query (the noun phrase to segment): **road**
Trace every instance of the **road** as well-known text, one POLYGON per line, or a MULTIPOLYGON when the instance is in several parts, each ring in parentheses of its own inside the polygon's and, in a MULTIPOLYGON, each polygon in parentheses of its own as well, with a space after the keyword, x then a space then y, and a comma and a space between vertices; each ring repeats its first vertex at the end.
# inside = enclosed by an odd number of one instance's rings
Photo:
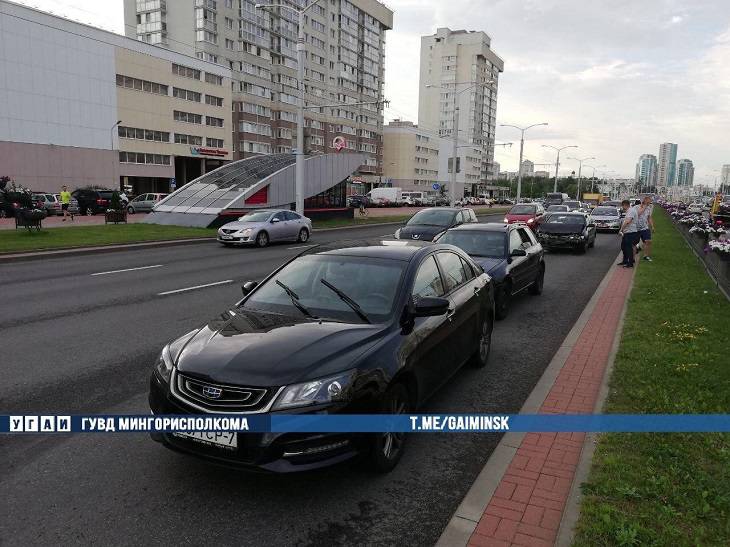
MULTIPOLYGON (((0 438, 0 541, 3 545, 94 544, 135 545, 189 544, 252 545, 433 545, 499 439, 497 434, 414 434, 398 467, 388 475, 372 475, 354 462, 308 474, 274 476, 232 471, 166 450, 143 434, 92 434, 61 437, 0 438)), ((151 365, 163 344, 219 313, 240 297, 240 282, 260 278, 299 250, 300 245, 288 244, 262 249, 228 249, 211 242, 185 246, 62 258, 0 265, 3 293, 0 322, 3 339, 0 397, 2 413, 147 413, 146 392, 151 365), (226 283, 180 292, 169 292, 217 282, 226 283)), ((584 256, 565 253, 548 254, 544 295, 518 297, 507 320, 497 323, 489 366, 484 370, 464 369, 425 407, 424 412, 517 412, 615 258, 618 244, 614 235, 599 235, 595 248, 584 256)), ((319 233, 314 243, 392 234, 392 227, 374 227, 319 233)))

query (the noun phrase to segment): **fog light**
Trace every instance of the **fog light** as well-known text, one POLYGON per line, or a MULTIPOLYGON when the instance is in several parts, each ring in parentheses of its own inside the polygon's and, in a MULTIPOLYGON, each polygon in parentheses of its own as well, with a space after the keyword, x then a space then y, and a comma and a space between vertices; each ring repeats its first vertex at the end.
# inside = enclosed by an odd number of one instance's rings
POLYGON ((339 396, 342 392, 342 387, 340 383, 336 381, 333 382, 328 385, 328 393, 332 398, 339 396))

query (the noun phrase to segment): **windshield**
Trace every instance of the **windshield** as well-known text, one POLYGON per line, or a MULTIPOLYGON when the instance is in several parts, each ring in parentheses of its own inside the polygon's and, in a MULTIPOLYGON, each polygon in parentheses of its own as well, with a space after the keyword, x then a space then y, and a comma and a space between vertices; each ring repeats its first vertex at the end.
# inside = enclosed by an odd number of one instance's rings
POLYGON ((450 226, 454 217, 453 211, 433 209, 426 209, 428 210, 423 210, 414 215, 407 223, 407 225, 423 225, 446 226, 450 226))
POLYGON ((584 224, 585 220, 582 215, 570 214, 553 214, 548 218, 547 223, 552 224, 584 224))
POLYGON ((536 213, 536 207, 528 205, 519 205, 512 207, 508 214, 523 215, 532 215, 536 213))
POLYGON ((618 210, 613 207, 597 207, 592 212, 593 216, 619 216, 618 210))
POLYGON ((576 208, 580 206, 580 203, 576 201, 565 201, 564 200, 563 205, 567 205, 565 206, 576 208))
POLYGON ((458 230, 446 232, 442 237, 438 239, 438 243, 442 243, 454 245, 462 249, 468 254, 472 256, 499 258, 505 258, 505 233, 497 231, 475 231, 458 230))
POLYGON ((259 212, 250 213, 239 218, 238 221, 243 222, 265 222, 268 220, 272 213, 271 211, 261 211, 259 212))
POLYGON ((568 207, 564 205, 552 205, 547 208, 547 211, 554 212, 552 211, 564 212, 568 211, 568 207))
POLYGON ((251 295, 241 307, 245 309, 255 309, 290 315, 302 315, 278 281, 295 293, 299 304, 305 307, 314 317, 349 322, 365 322, 334 290, 322 283, 323 279, 344 293, 359 306, 371 322, 384 322, 392 316, 398 288, 406 262, 396 260, 330 255, 312 255, 297 258, 251 295))

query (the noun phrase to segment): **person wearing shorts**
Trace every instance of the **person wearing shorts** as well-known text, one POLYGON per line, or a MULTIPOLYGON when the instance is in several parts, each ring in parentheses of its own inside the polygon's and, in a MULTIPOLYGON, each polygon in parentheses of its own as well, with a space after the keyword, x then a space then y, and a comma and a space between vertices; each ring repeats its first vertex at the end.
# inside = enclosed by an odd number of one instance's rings
POLYGON ((642 200, 641 204, 638 208, 637 223, 637 228, 638 238, 642 243, 643 260, 651 262, 652 232, 655 230, 652 215, 653 209, 651 196, 645 196, 642 200))
MULTIPOLYGON (((63 217, 63 221, 66 221, 66 217, 67 217, 69 213, 68 211, 71 197, 71 193, 68 190, 66 185, 63 185, 60 194, 61 206, 63 217)), ((71 218, 73 219, 73 215, 71 218)))
POLYGON ((623 255, 623 260, 617 265, 627 268, 633 268, 635 263, 634 256, 634 247, 638 241, 637 219, 639 211, 639 206, 630 207, 630 202, 627 200, 623 200, 622 207, 626 214, 619 233, 621 237, 621 248, 623 255))

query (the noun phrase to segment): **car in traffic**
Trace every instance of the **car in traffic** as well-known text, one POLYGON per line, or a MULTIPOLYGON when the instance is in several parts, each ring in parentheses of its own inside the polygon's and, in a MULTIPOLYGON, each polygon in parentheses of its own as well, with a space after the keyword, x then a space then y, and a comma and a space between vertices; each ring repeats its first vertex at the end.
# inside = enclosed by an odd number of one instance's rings
POLYGON ((533 228, 538 225, 542 218, 545 211, 541 204, 534 203, 525 203, 515 205, 505 214, 504 221, 506 223, 524 222, 529 226, 533 228))
POLYGON ((407 221, 406 225, 396 230, 394 235, 395 239, 409 239, 425 241, 432 241, 438 235, 444 231, 455 226, 465 223, 474 223, 478 222, 475 212, 471 208, 452 207, 447 208, 431 208, 423 209, 417 213, 407 221))
POLYGON ((548 207, 552 205, 561 205, 565 201, 569 200, 569 196, 565 193, 552 192, 547 194, 544 202, 544 206, 548 207))
POLYGON ((525 290, 534 295, 542 294, 544 282, 545 268, 544 251, 531 229, 524 223, 503 224, 499 223, 480 223, 459 226, 448 230, 436 239, 436 243, 443 243, 453 245, 462 249, 491 277, 494 285, 495 315, 497 319, 504 319, 508 314, 512 297, 525 290))
POLYGON ((622 222, 621 213, 617 207, 599 205, 593 209, 589 217, 589 222, 594 223, 597 231, 605 230, 618 232, 620 230, 622 222))
POLYGON ((86 215, 91 216, 99 213, 103 213, 108 209, 111 204, 112 197, 114 192, 113 190, 99 189, 77 189, 71 193, 72 197, 78 202, 79 211, 81 215, 86 215))
POLYGON ((225 246, 242 245, 255 245, 259 247, 265 247, 272 242, 286 241, 307 242, 312 232, 312 223, 310 219, 290 210, 267 210, 253 211, 239 218, 220 227, 217 232, 217 240, 225 246))
POLYGON ((583 210, 583 205, 580 201, 574 200, 568 200, 563 202, 561 205, 567 206, 569 211, 583 210))
POLYGON ((547 213, 560 212, 569 212, 570 210, 568 206, 566 205, 559 204, 555 204, 553 205, 549 205, 546 210, 547 213))
POLYGON ((54 194, 48 193, 36 193, 32 195, 33 202, 36 206, 45 210, 48 216, 52 216, 62 214, 60 201, 56 198, 54 194))
POLYGON ((596 233, 596 226, 590 222, 588 215, 578 212, 568 212, 562 213, 556 212, 550 214, 544 222, 538 227, 537 236, 544 249, 549 250, 564 248, 572 249, 584 253, 595 245, 596 233))
POLYGON ((699 202, 694 202, 690 204, 689 204, 686 210, 689 213, 693 213, 698 214, 703 212, 704 208, 703 209, 703 204, 699 202))
MULTIPOLYGON (((413 412, 465 364, 485 367, 490 352, 494 312, 491 278, 462 251, 451 245, 388 241, 335 248, 316 248, 285 263, 260 283, 244 283, 244 298, 223 314, 166 345, 154 364, 150 379, 149 404, 153 414, 198 414, 237 413, 249 415, 282 413, 333 414, 399 414, 413 412)), ((201 433, 153 433, 151 437, 171 449, 226 464, 275 472, 292 472, 326 466, 360 455, 375 471, 389 472, 400 460, 406 439, 403 433, 348 434, 296 433, 230 433, 211 436, 201 433)))
POLYGON ((168 196, 168 194, 162 193, 145 193, 137 196, 130 201, 127 206, 127 210, 130 215, 138 212, 148 212, 152 211, 155 205, 168 196))

